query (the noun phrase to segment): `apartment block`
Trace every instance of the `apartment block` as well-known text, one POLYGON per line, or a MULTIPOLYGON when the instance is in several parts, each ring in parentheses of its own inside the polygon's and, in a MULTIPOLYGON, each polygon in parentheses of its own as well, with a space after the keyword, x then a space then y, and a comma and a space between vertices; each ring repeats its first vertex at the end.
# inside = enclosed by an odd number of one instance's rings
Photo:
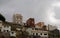
POLYGON ((35 19, 33 18, 29 18, 26 22, 27 25, 30 26, 34 27, 35 25, 35 19))
POLYGON ((22 24, 22 17, 24 17, 20 14, 14 14, 13 17, 13 22, 18 24, 22 24))

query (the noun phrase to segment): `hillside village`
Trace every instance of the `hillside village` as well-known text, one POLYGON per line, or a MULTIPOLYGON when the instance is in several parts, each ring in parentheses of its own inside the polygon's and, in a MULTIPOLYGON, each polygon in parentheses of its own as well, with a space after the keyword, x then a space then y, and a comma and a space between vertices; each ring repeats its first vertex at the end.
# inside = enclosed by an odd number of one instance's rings
POLYGON ((60 38, 60 32, 57 28, 57 26, 51 25, 50 24, 46 25, 44 24, 46 23, 42 22, 35 23, 35 19, 33 18, 31 18, 27 19, 25 23, 23 21, 23 16, 20 14, 15 14, 11 17, 13 17, 12 21, 13 20, 12 22, 6 21, 6 19, 1 13, 0 15, 0 38, 60 38))

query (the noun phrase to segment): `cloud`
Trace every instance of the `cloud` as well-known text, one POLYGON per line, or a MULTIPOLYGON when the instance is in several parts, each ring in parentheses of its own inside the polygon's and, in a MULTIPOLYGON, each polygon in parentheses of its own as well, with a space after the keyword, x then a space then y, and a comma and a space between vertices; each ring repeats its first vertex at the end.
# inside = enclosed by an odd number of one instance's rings
MULTIPOLYGON (((47 14, 48 9, 52 6, 50 5, 56 2, 58 2, 58 0, 12 0, 7 2, 6 3, 2 3, 4 4, 0 6, 0 12, 5 16, 7 21, 12 21, 13 17, 12 17, 14 13, 19 13, 23 15, 23 21, 25 22, 28 18, 32 17, 35 18, 36 22, 44 21, 47 25, 48 23, 51 24, 53 23, 50 23, 49 18, 46 18, 50 15, 48 15, 47 14)), ((48 13, 50 14, 50 12, 48 13)), ((8 0, 6 0, 6 1, 7 1, 8 0)), ((52 10, 52 9, 51 8, 51 10, 52 10)))
POLYGON ((0 8, 1 11, 5 13, 2 13, 5 15, 8 21, 12 21, 9 19, 11 18, 13 14, 18 12, 22 14, 24 17, 24 19, 26 19, 30 17, 34 17, 38 23, 40 21, 45 21, 46 15, 46 9, 49 5, 50 7, 50 4, 54 1, 48 0, 50 1, 45 0, 47 1, 43 0, 13 0, 11 1, 0 8), (8 17, 11 16, 10 18, 8 17), (7 14, 7 15, 6 16, 6 14, 7 14))

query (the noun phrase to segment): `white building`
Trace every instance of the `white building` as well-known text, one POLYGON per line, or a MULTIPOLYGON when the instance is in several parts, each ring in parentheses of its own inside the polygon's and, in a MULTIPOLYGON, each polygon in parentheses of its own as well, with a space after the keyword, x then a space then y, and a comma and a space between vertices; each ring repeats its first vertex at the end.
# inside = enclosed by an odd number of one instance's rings
POLYGON ((11 30, 11 26, 5 25, 4 27, 3 25, 1 31, 4 32, 10 32, 11 30))
POLYGON ((22 15, 20 14, 14 14, 13 17, 13 22, 18 24, 22 24, 22 15))
POLYGON ((31 32, 33 36, 39 36, 43 38, 48 38, 48 31, 41 30, 41 29, 36 28, 31 31, 31 32))
POLYGON ((28 28, 27 31, 28 31, 30 35, 35 36, 39 36, 43 38, 48 38, 48 31, 45 31, 39 28, 28 28))
POLYGON ((11 31, 10 34, 10 36, 12 36, 16 37, 16 32, 15 31, 11 31))

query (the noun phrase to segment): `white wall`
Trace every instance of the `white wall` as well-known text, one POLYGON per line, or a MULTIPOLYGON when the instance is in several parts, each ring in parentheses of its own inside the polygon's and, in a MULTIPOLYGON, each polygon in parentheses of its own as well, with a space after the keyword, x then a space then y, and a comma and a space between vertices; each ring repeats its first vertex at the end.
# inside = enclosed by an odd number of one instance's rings
POLYGON ((11 31, 11 26, 2 26, 2 27, 1 31, 4 32, 4 30, 5 30, 11 31))
POLYGON ((38 36, 44 37, 48 37, 48 32, 49 31, 42 31, 38 32, 39 31, 36 32, 32 32, 32 36, 33 34, 34 33, 35 37, 37 32, 38 34, 38 36), (46 34, 47 34, 47 35, 43 35, 46 34), (42 36, 41 34, 42 32, 42 36))
POLYGON ((10 34, 10 36, 12 36, 16 37, 16 32, 15 31, 11 31, 10 34), (13 33, 12 34, 12 32, 13 32, 13 33))

